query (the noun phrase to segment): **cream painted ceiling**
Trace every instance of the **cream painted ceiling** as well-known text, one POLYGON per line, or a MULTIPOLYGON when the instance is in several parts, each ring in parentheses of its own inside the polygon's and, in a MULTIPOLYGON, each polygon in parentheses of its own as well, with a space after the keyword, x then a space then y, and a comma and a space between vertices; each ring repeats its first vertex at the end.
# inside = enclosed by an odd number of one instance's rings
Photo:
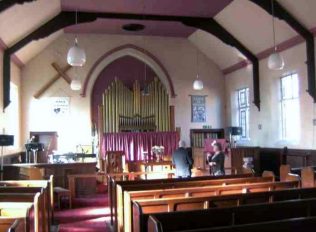
MULTIPOLYGON (((217 21, 232 34, 243 44, 255 54, 262 52, 272 46, 272 21, 271 16, 262 9, 256 5, 247 0, 234 0, 214 17, 217 21)), ((7 46, 11 46, 25 36, 58 14, 61 10, 61 0, 38 0, 33 2, 13 6, 0 14, 0 37, 7 46)), ((229 67, 244 59, 242 55, 234 48, 226 45, 215 37, 201 30, 197 30, 187 37, 193 44, 212 60, 222 69, 229 67)), ((296 18, 305 26, 310 29, 316 27, 316 15, 314 11, 316 8, 316 0, 277 0, 283 6, 296 18)), ((38 54, 48 45, 65 32, 61 30, 48 37, 38 41, 34 41, 20 50, 16 54, 23 63, 27 63, 30 59, 38 54)), ((277 42, 283 42, 297 35, 285 22, 275 19, 276 24, 277 42)))

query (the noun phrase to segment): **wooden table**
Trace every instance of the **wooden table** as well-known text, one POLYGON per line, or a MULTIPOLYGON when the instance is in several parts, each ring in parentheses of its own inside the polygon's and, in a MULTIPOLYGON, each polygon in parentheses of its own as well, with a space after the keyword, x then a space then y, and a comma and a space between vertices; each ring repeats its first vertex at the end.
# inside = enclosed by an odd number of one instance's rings
POLYGON ((138 161, 134 162, 128 162, 127 164, 129 173, 130 172, 159 172, 172 170, 172 162, 170 161, 158 161, 160 162, 152 161, 147 162, 143 161, 138 161))

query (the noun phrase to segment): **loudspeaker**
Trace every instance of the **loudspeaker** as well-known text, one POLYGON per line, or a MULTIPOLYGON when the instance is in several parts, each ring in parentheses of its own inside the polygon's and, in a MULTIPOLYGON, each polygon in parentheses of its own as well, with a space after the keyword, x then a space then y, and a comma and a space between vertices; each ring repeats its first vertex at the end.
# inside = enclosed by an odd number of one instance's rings
POLYGON ((14 136, 12 135, 0 135, 0 146, 12 146, 14 143, 14 136))
POLYGON ((242 128, 240 127, 228 127, 227 129, 227 133, 232 135, 233 136, 237 136, 242 135, 242 128))

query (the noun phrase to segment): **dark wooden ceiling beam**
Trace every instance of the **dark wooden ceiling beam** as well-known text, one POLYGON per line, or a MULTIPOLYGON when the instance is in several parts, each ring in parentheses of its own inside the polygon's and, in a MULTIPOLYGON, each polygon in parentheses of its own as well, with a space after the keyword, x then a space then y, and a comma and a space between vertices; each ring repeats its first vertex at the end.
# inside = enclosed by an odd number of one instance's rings
MULTIPOLYGON (((253 65, 254 93, 254 102, 260 111, 259 73, 258 60, 251 52, 220 25, 214 20, 209 18, 197 17, 174 16, 160 15, 146 15, 115 13, 102 13, 82 12, 78 12, 78 23, 92 22, 98 18, 136 20, 168 21, 172 21, 181 22, 186 25, 202 29, 214 35, 225 43, 235 47, 251 61, 253 65)), ((23 47, 32 41, 44 38, 53 33, 68 26, 75 24, 75 12, 71 11, 66 11, 60 13, 52 19, 43 25, 9 48, 4 51, 3 64, 3 93, 4 109, 9 105, 10 101, 9 97, 10 95, 10 56, 23 47)))
POLYGON ((24 4, 26 2, 30 2, 35 1, 37 0, 0 0, 0 12, 1 12, 7 9, 16 4, 24 4))
POLYGON ((219 39, 223 42, 238 49, 248 60, 250 60, 253 66, 253 88, 254 100, 253 102, 257 107, 260 112, 260 93, 259 70, 259 62, 257 57, 248 49, 232 35, 223 27, 217 22, 213 19, 209 19, 207 20, 196 20, 182 21, 185 25, 201 29, 213 35, 219 39))
MULTIPOLYGON (((274 16, 280 19, 285 21, 289 26, 305 39, 306 43, 306 48, 307 62, 306 60, 308 75, 308 87, 307 91, 316 103, 316 82, 315 77, 316 79, 315 64, 315 54, 314 35, 304 26, 291 14, 280 4, 275 0, 274 1, 274 16)), ((267 12, 272 15, 272 9, 271 0, 248 0, 259 6, 267 12)))
MULTIPOLYGON (((13 54, 26 45, 34 40, 38 40, 44 38, 57 31, 71 25, 75 24, 75 12, 61 12, 50 20, 28 35, 10 47, 4 50, 3 57, 3 112, 10 103, 10 96, 11 62, 11 55, 13 54)), ((79 20, 78 18, 78 23, 89 22, 96 20, 97 16, 93 14, 89 14, 81 16, 79 20)))

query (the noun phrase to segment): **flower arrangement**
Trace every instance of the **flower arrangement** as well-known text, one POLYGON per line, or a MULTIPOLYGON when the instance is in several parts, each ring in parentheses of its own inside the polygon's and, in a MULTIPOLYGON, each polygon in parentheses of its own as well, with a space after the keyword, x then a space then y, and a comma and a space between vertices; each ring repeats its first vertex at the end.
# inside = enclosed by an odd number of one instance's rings
POLYGON ((164 146, 158 146, 156 145, 152 147, 151 150, 152 153, 155 154, 155 159, 158 163, 162 158, 163 153, 164 155, 164 148, 165 150, 164 146))

